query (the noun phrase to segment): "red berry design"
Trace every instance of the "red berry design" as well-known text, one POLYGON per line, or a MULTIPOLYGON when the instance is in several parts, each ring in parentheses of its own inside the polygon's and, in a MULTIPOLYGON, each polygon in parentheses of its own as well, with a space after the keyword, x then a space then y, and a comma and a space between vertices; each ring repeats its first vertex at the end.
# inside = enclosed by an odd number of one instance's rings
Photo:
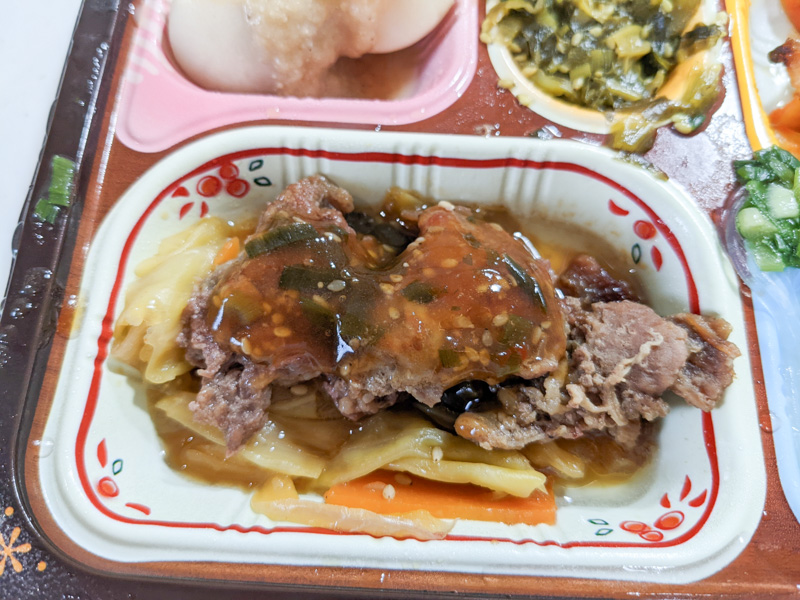
POLYGON ((119 489, 117 485, 112 478, 108 477, 104 477, 97 483, 97 489, 100 494, 106 497, 116 497, 119 493, 119 489))
POLYGON ((197 191, 201 196, 208 197, 212 197, 216 195, 221 191, 223 186, 221 180, 214 176, 205 176, 197 183, 197 191))
POLYGON ((651 239, 655 237, 657 232, 655 226, 651 222, 642 220, 637 220, 634 224, 633 228, 635 234, 639 237, 643 239, 651 239))
POLYGON ((238 167, 232 163, 225 163, 220 167, 219 172, 220 177, 225 180, 230 180, 234 179, 238 176, 239 172, 238 167))
POLYGON ((244 196, 248 193, 250 187, 248 182, 242 179, 236 179, 227 183, 226 189, 227 193, 235 197, 240 198, 244 196))

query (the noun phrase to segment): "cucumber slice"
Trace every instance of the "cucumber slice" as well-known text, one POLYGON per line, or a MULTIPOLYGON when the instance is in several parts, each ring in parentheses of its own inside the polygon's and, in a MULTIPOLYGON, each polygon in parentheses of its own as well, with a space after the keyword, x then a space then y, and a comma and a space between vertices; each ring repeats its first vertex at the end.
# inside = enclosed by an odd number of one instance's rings
POLYGON ((778 229, 774 223, 756 207, 747 207, 740 210, 736 218, 736 223, 738 231, 745 239, 752 240, 757 240, 778 231, 778 229))
POLYGON ((772 217, 777 219, 792 218, 800 216, 800 207, 793 191, 778 184, 772 183, 767 187, 767 201, 770 213, 772 217))
POLYGON ((786 266, 782 258, 771 249, 768 245, 761 243, 755 243, 752 247, 753 255, 755 262, 762 271, 768 271, 775 272, 784 270, 786 266))

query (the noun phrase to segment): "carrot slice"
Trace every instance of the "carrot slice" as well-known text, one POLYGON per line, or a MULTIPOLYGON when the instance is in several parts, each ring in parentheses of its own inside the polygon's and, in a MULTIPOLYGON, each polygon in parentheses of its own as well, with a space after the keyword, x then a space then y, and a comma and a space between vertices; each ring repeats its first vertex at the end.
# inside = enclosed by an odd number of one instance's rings
POLYGON ((509 524, 522 523, 533 525, 540 524, 554 524, 556 510, 555 499, 549 484, 546 492, 536 491, 528 498, 509 496, 498 497, 497 493, 487 489, 467 484, 451 484, 433 481, 413 476, 406 473, 397 473, 380 470, 357 479, 335 485, 324 494, 325 501, 330 504, 365 509, 381 514, 402 514, 423 508, 438 518, 450 519, 454 518, 501 522, 509 524))
POLYGON ((782 148, 790 152, 796 157, 800 158, 800 131, 790 128, 781 128, 775 127, 774 131, 778 144, 782 148))
POLYGON ((215 265, 219 265, 234 259, 238 256, 240 249, 240 241, 236 236, 228 240, 222 247, 215 258, 214 263, 215 265))
POLYGON ((787 104, 772 111, 769 116, 769 121, 773 127, 785 129, 792 129, 796 130, 800 129, 800 96, 795 96, 787 104))

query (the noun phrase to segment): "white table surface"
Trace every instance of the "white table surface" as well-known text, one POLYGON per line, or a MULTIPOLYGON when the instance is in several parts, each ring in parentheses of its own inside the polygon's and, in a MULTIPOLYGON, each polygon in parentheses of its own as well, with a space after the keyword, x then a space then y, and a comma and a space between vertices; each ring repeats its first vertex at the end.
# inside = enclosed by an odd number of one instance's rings
POLYGON ((0 38, 0 183, 0 287, 0 297, 4 298, 11 265, 11 239, 35 172, 46 131, 48 114, 57 94, 60 79, 82 0, 51 0, 23 1, 13 0, 0 4, 0 18, 4 26, 0 38))

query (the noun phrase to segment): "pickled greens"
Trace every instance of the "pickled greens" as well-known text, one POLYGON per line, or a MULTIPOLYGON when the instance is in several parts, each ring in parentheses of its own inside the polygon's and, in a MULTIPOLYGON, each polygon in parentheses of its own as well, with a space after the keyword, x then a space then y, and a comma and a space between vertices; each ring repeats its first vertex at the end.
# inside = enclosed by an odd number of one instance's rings
POLYGON ((631 0, 502 0, 490 9, 482 27, 481 40, 487 44, 497 43, 507 47, 520 73, 543 92, 573 105, 614 114, 610 143, 617 149, 643 153, 652 145, 656 127, 673 122, 680 133, 690 133, 700 126, 719 95, 721 70, 718 61, 694 60, 705 56, 704 52, 718 45, 724 34, 722 18, 711 24, 698 23, 695 18, 702 0, 656 0, 646 2, 631 0), (681 86, 667 85, 671 75, 680 66, 681 86))

